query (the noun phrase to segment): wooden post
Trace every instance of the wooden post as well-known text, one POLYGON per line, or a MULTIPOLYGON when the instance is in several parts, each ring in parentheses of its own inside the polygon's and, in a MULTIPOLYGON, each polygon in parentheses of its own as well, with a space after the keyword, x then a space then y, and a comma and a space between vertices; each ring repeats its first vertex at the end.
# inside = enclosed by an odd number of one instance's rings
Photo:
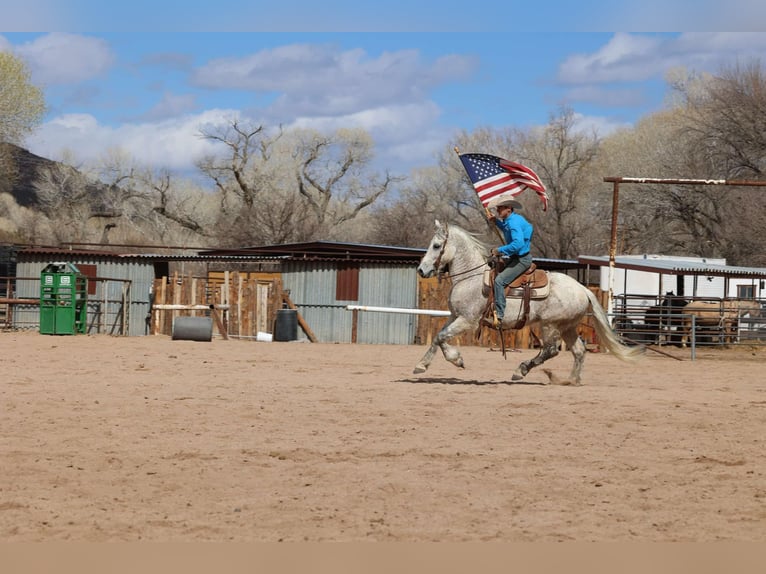
POLYGON ((352 309, 352 324, 351 343, 357 343, 358 327, 359 309, 352 309))
MULTIPOLYGON (((238 335, 243 335, 243 309, 242 311, 243 300, 244 278, 241 272, 236 274, 237 292, 236 296, 237 298, 237 327, 238 335)), ((249 335, 253 333, 247 332, 246 334, 249 335)))
POLYGON ((215 321, 220 334, 224 340, 228 340, 227 330, 224 324, 218 311, 215 306, 211 305, 211 313, 215 321))
MULTIPOLYGON (((301 327, 311 342, 317 342, 316 336, 314 334, 299 312, 298 311, 297 316, 298 322, 301 327)), ((283 301, 287 304, 289 308, 297 311, 297 306, 293 303, 288 295, 283 291, 282 296, 283 301)))

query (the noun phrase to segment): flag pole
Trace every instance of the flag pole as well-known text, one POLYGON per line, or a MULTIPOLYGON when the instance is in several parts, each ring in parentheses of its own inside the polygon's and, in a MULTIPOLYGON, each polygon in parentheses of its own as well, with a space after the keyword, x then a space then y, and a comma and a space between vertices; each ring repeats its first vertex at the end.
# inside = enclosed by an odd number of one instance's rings
MULTIPOLYGON (((505 240, 500 230, 490 219, 492 215, 488 207, 487 207, 482 204, 483 210, 484 208, 484 213, 487 224, 491 226, 497 234, 500 240, 501 244, 505 244, 505 240)), ((458 146, 456 146, 453 148, 458 157, 460 156, 460 152, 458 146)), ((461 165, 463 165, 462 162, 461 160, 461 165)))

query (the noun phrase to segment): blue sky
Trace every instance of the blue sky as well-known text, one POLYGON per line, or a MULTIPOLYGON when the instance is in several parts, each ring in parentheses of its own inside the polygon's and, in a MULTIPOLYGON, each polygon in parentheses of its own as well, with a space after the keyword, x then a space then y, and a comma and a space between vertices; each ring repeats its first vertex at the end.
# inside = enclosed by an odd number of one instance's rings
MULTIPOLYGON (((677 66, 703 73, 757 57, 766 62, 766 32, 641 32, 555 31, 508 31, 525 13, 514 2, 482 4, 481 14, 497 32, 470 32, 474 20, 465 3, 441 0, 434 19, 415 1, 407 19, 403 2, 388 2, 384 14, 351 14, 352 3, 339 0, 321 3, 326 9, 316 14, 314 29, 321 30, 336 9, 335 30, 312 32, 302 23, 310 14, 303 10, 292 31, 257 31, 268 9, 273 30, 298 3, 225 2, 235 23, 225 25, 206 3, 189 1, 175 18, 163 3, 135 0, 126 6, 100 3, 29 0, 23 13, 14 2, 0 8, 9 29, 45 28, 46 23, 61 32, 0 32, 0 50, 9 50, 29 63, 34 82, 43 87, 51 109, 42 126, 27 143, 32 152, 56 159, 69 149, 81 163, 94 161, 108 149, 121 148, 143 164, 185 171, 212 148, 198 136, 199 129, 234 117, 268 125, 311 127, 322 130, 356 126, 366 127, 376 141, 376 166, 398 173, 434 163, 435 154, 451 143, 456 132, 481 127, 527 127, 544 124, 561 103, 572 107, 582 128, 594 128, 604 135, 662 107, 666 92, 664 75, 677 66), (416 31, 373 32, 372 22, 386 30, 397 7, 416 31), (208 16, 207 27, 219 31, 184 31, 192 17, 208 16), (28 13, 46 14, 45 18, 27 23, 28 13), (82 29, 111 29, 107 32, 79 32, 74 25, 82 29), (239 32, 251 16, 251 30, 239 32), (62 4, 70 6, 66 14, 59 14, 62 4), (152 31, 164 22, 165 32, 152 31)), ((570 21, 573 30, 599 3, 584 1, 570 21)), ((631 14, 629 7, 621 12, 600 12, 600 23, 631 14)), ((670 17, 658 7, 652 15, 670 17)), ((551 2, 546 9, 569 4, 551 2)), ((688 10, 690 22, 699 10, 688 10)))

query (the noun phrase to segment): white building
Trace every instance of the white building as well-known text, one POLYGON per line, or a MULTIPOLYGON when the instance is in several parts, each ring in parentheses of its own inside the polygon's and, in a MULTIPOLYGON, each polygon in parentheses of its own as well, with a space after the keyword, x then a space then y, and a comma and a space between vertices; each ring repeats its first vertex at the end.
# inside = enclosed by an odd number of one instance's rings
POLYGON ((626 297, 632 300, 632 305, 652 305, 669 293, 687 298, 726 298, 759 299, 766 297, 766 268, 728 266, 724 258, 708 258, 653 255, 621 255, 616 257, 614 268, 610 271, 609 258, 604 256, 579 256, 577 262, 600 267, 600 289, 609 292, 611 274, 613 282, 613 297, 622 299, 626 297))

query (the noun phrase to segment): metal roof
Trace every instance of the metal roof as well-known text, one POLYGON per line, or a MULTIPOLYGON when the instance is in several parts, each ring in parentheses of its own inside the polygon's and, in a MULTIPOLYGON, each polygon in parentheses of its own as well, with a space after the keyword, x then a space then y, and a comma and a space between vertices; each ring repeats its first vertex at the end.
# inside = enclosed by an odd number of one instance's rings
POLYGON ((363 244, 322 241, 261 246, 230 249, 220 249, 199 251, 200 255, 261 257, 266 255, 271 256, 281 256, 291 259, 312 260, 370 260, 419 261, 427 249, 363 244))
MULTIPOLYGON (((416 248, 333 242, 318 241, 313 242, 228 249, 201 250, 197 254, 179 253, 130 253, 90 249, 75 249, 55 247, 23 247, 16 252, 22 256, 31 255, 104 258, 124 260, 128 259, 162 261, 281 261, 294 260, 317 261, 362 261, 370 263, 418 263, 427 250, 423 248, 416 248)), ((534 260, 539 267, 550 270, 584 269, 587 264, 577 260, 534 257, 534 260)))
MULTIPOLYGON (((253 256, 221 255, 178 254, 160 253, 121 253, 110 251, 73 249, 49 247, 34 247, 30 248, 24 248, 17 251, 17 256, 45 256, 50 257, 55 256, 100 258, 114 260, 132 260, 171 261, 253 261, 253 256)), ((264 256, 256 258, 260 261, 279 261, 286 258, 282 256, 264 256)))
MULTIPOLYGON (((696 261, 691 261, 682 259, 664 258, 660 259, 650 255, 644 255, 644 258, 639 258, 620 256, 615 256, 615 268, 643 271, 673 275, 692 275, 715 276, 734 278, 766 278, 766 268, 734 266, 696 261)), ((580 263, 597 266, 609 266, 609 256, 586 256, 582 255, 577 257, 580 263)))
POLYGON ((586 268, 586 264, 582 263, 577 260, 549 258, 533 257, 533 260, 538 267, 539 268, 547 270, 565 270, 582 269, 586 268))

